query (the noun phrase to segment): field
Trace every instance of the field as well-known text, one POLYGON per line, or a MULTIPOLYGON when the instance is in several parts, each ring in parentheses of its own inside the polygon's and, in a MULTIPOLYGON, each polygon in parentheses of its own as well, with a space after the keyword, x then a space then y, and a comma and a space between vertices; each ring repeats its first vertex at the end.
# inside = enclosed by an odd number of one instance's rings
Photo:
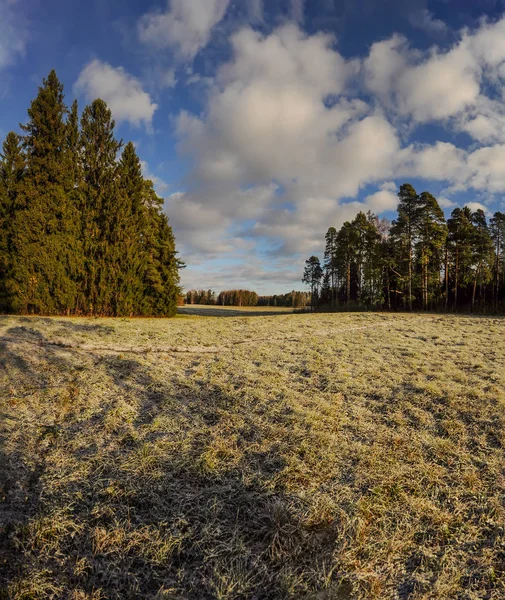
POLYGON ((265 311, 262 316, 183 316, 173 320, 84 319, 0 317, 0 598, 25 599, 282 599, 505 599, 505 319, 480 317, 391 314, 292 314, 265 311))

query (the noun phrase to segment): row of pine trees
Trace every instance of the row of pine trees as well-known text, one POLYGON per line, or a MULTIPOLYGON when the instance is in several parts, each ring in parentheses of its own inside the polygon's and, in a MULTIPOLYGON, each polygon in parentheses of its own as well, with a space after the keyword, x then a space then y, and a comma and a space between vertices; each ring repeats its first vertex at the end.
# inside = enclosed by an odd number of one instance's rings
POLYGON ((397 217, 392 223, 373 214, 360 212, 352 222, 345 222, 338 232, 333 226, 328 229, 323 263, 314 255, 306 261, 303 280, 311 289, 313 305, 336 308, 340 306, 394 309, 451 310, 478 310, 484 312, 503 312, 505 308, 505 214, 498 212, 488 221, 482 209, 472 211, 469 207, 455 208, 447 221, 435 197, 427 192, 418 194, 411 184, 405 184, 400 187, 397 217))
POLYGON ((131 142, 124 146, 114 135, 115 124, 105 102, 98 99, 84 109, 80 118, 76 101, 69 109, 64 102, 63 87, 53 70, 44 81, 28 111, 28 123, 21 126, 21 136, 11 131, 4 141, 0 158, 0 311, 9 313, 119 316, 149 315, 168 316, 175 314, 179 289, 179 268, 183 265, 177 258, 174 236, 162 208, 163 202, 154 191, 152 182, 143 178, 139 159, 131 142))

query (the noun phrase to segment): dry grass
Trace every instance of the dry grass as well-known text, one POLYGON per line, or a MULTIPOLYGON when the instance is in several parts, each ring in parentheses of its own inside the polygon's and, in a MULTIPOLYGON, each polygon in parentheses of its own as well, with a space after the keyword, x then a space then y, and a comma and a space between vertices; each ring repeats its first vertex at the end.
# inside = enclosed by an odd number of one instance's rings
POLYGON ((319 315, 275 315, 241 318, 184 318, 173 320, 88 320, 0 317, 0 598, 89 600, 142 598, 301 599, 496 599, 505 597, 505 320, 493 318, 363 314, 319 315), (159 347, 189 349, 184 353, 153 351, 159 347))

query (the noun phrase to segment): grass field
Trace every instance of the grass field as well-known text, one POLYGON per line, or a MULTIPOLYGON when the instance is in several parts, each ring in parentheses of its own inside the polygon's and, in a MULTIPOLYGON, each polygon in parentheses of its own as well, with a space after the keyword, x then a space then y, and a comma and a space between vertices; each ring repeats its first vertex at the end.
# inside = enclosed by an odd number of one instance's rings
POLYGON ((505 599, 505 319, 459 316, 364 314, 266 314, 259 316, 221 318, 189 316, 172 320, 0 318, 0 598, 26 599, 283 599, 505 599))

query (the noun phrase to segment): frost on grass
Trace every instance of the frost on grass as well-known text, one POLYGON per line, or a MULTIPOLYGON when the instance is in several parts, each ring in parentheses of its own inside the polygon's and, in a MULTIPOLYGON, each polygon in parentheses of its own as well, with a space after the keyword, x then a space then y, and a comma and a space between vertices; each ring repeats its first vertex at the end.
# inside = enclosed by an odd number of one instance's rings
POLYGON ((319 315, 275 315, 241 318, 189 318, 172 320, 87 320, 1 317, 0 327, 0 598, 132 599, 137 598, 349 598, 353 599, 505 598, 505 341, 505 320, 493 318, 363 314, 319 315), (189 348, 203 352, 155 352, 161 348, 189 348))

